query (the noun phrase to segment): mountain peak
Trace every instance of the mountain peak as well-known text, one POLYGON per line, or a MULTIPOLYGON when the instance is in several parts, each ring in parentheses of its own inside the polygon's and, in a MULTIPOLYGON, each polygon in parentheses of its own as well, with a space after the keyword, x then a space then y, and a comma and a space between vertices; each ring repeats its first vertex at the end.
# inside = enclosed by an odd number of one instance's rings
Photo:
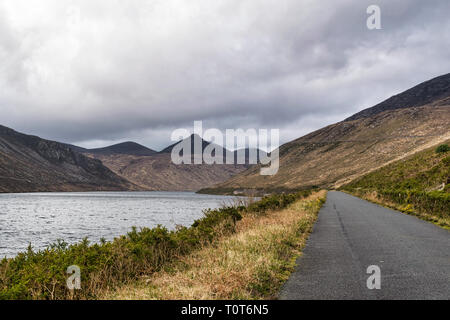
POLYGON ((200 140, 202 143, 202 150, 203 150, 211 143, 205 140, 197 134, 191 134, 191 135, 183 140, 181 140, 170 145, 164 149, 159 152, 162 153, 171 153, 174 146, 178 145, 181 141, 190 140, 191 142, 191 149, 193 152, 194 148, 194 139, 200 139, 200 140))
POLYGON ((157 152, 153 150, 135 142, 127 141, 102 148, 90 149, 86 150, 87 153, 100 154, 125 154, 143 156, 147 156, 152 155, 157 152))
POLYGON ((450 98, 450 73, 448 73, 424 82, 399 94, 395 95, 384 101, 370 108, 363 110, 344 120, 345 121, 350 121, 370 117, 374 115, 388 110, 392 110, 423 106, 431 103, 450 98))

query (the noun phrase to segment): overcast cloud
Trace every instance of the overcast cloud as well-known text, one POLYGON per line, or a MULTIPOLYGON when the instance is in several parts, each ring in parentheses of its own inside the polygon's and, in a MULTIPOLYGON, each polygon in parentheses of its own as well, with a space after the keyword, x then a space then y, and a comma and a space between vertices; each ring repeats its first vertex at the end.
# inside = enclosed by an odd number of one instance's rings
POLYGON ((157 150, 170 143, 170 133, 175 128, 192 126, 194 120, 203 120, 206 127, 231 128, 280 128, 282 143, 346 117, 427 79, 450 72, 450 1, 396 0, 320 0, 164 0, 158 1, 124 0, 42 0, 38 3, 18 0, 3 0, 0 4, 0 124, 47 138, 93 147, 132 139, 157 150), (366 26, 366 9, 371 3, 381 6, 382 30, 368 30, 366 26))

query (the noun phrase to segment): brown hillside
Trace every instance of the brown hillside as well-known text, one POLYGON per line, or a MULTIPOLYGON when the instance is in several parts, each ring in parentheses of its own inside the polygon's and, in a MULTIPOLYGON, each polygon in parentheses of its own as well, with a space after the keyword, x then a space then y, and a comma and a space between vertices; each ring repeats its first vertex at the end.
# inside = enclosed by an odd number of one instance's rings
MULTIPOLYGON (((157 153, 144 155, 133 152, 128 153, 126 152, 97 152, 98 149, 83 151, 87 156, 101 160, 103 164, 119 175, 144 189, 164 191, 196 191, 200 189, 209 187, 227 180, 231 177, 249 168, 249 149, 245 149, 245 164, 236 165, 230 164, 216 164, 212 165, 202 164, 186 164, 176 165, 172 163, 171 156, 172 149, 178 142, 157 153)), ((198 136, 192 135, 185 140, 190 140, 192 153, 194 150, 194 138, 200 139, 203 151, 210 143, 198 136)), ((226 157, 230 155, 237 159, 237 153, 224 149, 224 157, 223 162, 225 163, 226 157)), ((111 146, 103 149, 108 150, 112 150, 111 146)))
POLYGON ((245 165, 205 165, 207 164, 196 165, 192 164, 188 165, 176 165, 171 162, 171 153, 159 153, 152 156, 141 156, 117 154, 110 155, 92 154, 86 154, 102 161, 106 166, 119 175, 136 184, 146 189, 153 190, 178 191, 195 191, 225 181, 234 175, 244 170, 249 167, 245 165))
POLYGON ((226 192, 237 189, 262 189, 269 190, 295 189, 313 186, 319 186, 331 188, 337 187, 355 178, 398 159, 450 138, 450 110, 449 105, 443 106, 427 105, 427 106, 385 111, 368 117, 340 122, 316 131, 280 147, 280 170, 275 176, 260 176, 258 167, 253 167, 206 192, 226 192))

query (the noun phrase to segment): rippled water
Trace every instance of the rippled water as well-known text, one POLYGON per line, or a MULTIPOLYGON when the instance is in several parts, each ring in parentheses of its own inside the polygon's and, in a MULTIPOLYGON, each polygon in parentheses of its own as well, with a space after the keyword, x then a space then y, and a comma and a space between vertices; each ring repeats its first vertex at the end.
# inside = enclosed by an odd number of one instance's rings
POLYGON ((161 224, 169 228, 174 228, 176 224, 188 226, 196 219, 202 216, 202 210, 209 208, 215 208, 230 200, 230 197, 221 196, 201 195, 189 192, 94 192, 90 193, 44 193, 22 194, 0 194, 0 257, 12 256, 26 249, 30 242, 34 249, 41 249, 61 238, 70 244, 86 237, 91 241, 99 241, 102 237, 108 240, 128 232, 132 226, 141 227, 152 227, 161 224))

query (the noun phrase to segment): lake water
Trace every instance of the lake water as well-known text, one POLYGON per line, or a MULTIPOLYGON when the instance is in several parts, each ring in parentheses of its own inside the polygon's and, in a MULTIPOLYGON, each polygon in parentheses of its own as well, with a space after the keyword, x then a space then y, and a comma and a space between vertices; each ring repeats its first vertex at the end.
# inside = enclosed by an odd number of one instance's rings
POLYGON ((209 208, 216 208, 230 201, 230 197, 223 196, 201 195, 190 192, 91 192, 87 193, 41 193, 19 194, 0 194, 0 257, 10 257, 26 249, 30 242, 34 249, 42 249, 60 239, 72 244, 86 237, 93 242, 99 241, 103 236, 107 241, 130 231, 132 226, 141 227, 153 227, 160 224, 172 229, 177 225, 188 226, 203 215, 202 210, 209 208))

